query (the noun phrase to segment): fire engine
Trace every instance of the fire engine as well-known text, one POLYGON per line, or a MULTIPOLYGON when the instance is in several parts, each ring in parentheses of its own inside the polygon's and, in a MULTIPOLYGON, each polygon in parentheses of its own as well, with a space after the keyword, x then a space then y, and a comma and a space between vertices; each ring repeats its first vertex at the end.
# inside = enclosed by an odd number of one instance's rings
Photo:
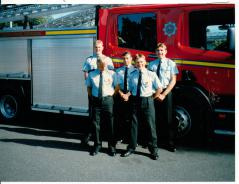
POLYGON ((136 5, 107 8, 96 8, 96 27, 85 29, 30 30, 18 31, 10 31, 0 32, 0 115, 2 120, 11 121, 20 117, 28 110, 32 110, 88 116, 88 103, 87 92, 83 77, 82 66, 86 58, 94 53, 94 40, 99 39, 104 42, 104 54, 111 57, 116 68, 124 64, 121 58, 122 52, 129 51, 134 55, 138 53, 144 54, 149 62, 157 58, 154 52, 156 43, 163 42, 168 46, 168 57, 175 61, 179 70, 177 78, 177 83, 173 91, 174 98, 175 122, 177 126, 177 138, 185 138, 196 136, 207 136, 213 130, 234 130, 235 119, 235 4, 155 4, 153 5, 136 5))

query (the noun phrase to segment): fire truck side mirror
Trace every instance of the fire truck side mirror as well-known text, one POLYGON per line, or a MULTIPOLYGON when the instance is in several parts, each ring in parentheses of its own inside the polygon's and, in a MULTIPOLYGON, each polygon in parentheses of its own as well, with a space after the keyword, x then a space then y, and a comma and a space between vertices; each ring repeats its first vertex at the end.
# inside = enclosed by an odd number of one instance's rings
POLYGON ((228 47, 229 51, 233 53, 235 52, 235 28, 233 27, 234 28, 229 28, 227 32, 228 47))

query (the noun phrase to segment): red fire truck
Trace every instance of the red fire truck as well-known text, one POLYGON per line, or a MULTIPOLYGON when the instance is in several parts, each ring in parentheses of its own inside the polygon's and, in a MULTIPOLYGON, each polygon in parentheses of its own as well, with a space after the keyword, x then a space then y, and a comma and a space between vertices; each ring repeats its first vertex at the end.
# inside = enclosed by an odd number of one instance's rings
POLYGON ((213 131, 227 130, 229 133, 234 131, 235 121, 235 4, 174 4, 154 5, 137 5, 108 8, 97 8, 96 19, 97 27, 92 29, 38 30, 0 32, 0 115, 2 119, 10 121, 17 118, 27 109, 69 114, 88 115, 88 108, 87 93, 81 68, 85 58, 94 53, 93 43, 97 39, 101 39, 104 43, 104 52, 113 59, 116 68, 122 65, 121 54, 127 50, 133 54, 140 53, 144 54, 149 62, 157 57, 154 52, 156 43, 163 42, 168 46, 168 57, 174 60, 177 64, 179 71, 176 85, 173 91, 174 97, 175 120, 178 138, 187 138, 193 136, 206 136, 213 131))

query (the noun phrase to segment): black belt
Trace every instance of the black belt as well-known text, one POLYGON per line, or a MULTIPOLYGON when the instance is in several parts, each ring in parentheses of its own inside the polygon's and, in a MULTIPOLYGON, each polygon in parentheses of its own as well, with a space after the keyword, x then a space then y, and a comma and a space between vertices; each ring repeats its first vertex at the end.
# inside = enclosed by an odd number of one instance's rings
MULTIPOLYGON (((92 69, 87 72, 89 73, 95 71, 97 69, 92 69)), ((113 70, 114 72, 114 69, 107 69, 109 70, 113 70)))
POLYGON ((126 94, 130 91, 129 90, 125 90, 127 91, 122 90, 123 93, 126 94))

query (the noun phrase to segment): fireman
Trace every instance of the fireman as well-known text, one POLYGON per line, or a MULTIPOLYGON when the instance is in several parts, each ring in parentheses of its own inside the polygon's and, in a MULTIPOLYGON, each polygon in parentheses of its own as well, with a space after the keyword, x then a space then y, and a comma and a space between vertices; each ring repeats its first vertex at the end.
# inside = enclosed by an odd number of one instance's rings
POLYGON ((173 127, 173 122, 172 118, 173 118, 172 96, 172 92, 171 92, 176 83, 176 75, 178 74, 178 70, 174 61, 166 57, 167 52, 167 48, 165 44, 163 43, 158 43, 156 49, 156 55, 159 58, 149 63, 148 68, 150 70, 156 73, 158 76, 162 85, 163 85, 163 90, 162 92, 155 101, 156 119, 156 124, 158 127, 159 132, 162 136, 163 141, 168 151, 175 152, 176 148, 174 142, 174 131, 175 127, 173 127))
POLYGON ((113 95, 116 91, 115 87, 117 86, 117 77, 115 72, 107 69, 107 60, 104 58, 98 58, 97 61, 97 69, 89 73, 86 82, 89 97, 92 97, 92 119, 91 117, 93 128, 93 134, 95 135, 94 140, 94 148, 90 155, 97 155, 101 148, 102 144, 100 134, 100 128, 103 122, 108 128, 108 145, 109 153, 112 157, 116 155, 115 144, 114 132, 113 119, 113 95))
POLYGON ((95 45, 95 51, 96 53, 94 55, 87 58, 83 65, 83 70, 85 79, 86 79, 89 73, 94 70, 97 69, 97 58, 101 57, 102 59, 103 57, 107 65, 109 70, 113 70, 114 68, 114 66, 111 58, 104 55, 103 52, 104 47, 103 46, 103 42, 100 40, 96 40, 95 45))
POLYGON ((132 64, 132 56, 130 52, 126 52, 122 54, 122 57, 124 62, 124 66, 121 67, 116 70, 119 88, 119 91, 115 97, 114 111, 115 119, 114 117, 116 129, 117 139, 126 142, 128 142, 129 138, 129 133, 130 115, 131 117, 130 108, 130 100, 129 102, 127 93, 129 93, 129 77, 131 73, 135 70, 135 68, 132 64))
MULTIPOLYGON (((86 80, 90 72, 95 71, 93 70, 97 69, 97 58, 101 57, 102 58, 106 58, 104 59, 107 64, 109 70, 113 70, 114 69, 114 65, 113 64, 112 59, 106 56, 102 53, 104 48, 103 46, 103 42, 100 40, 96 40, 95 45, 95 51, 96 53, 94 55, 87 58, 83 65, 83 69, 85 80, 86 80)), ((83 142, 86 144, 88 143, 91 137, 91 124, 89 128, 88 134, 85 138, 83 142)), ((92 109, 91 108, 91 98, 88 97, 89 105, 88 103, 89 109, 89 117, 91 118, 92 109)))
POLYGON ((136 58, 136 66, 138 69, 133 72, 130 76, 129 83, 129 92, 127 96, 131 98, 131 110, 132 114, 131 127, 130 134, 131 132, 129 144, 126 152, 121 155, 122 157, 126 157, 134 153, 137 145, 138 127, 145 121, 147 129, 145 130, 149 132, 147 139, 148 141, 148 148, 151 154, 151 158, 154 160, 158 160, 157 136, 155 124, 155 113, 153 95, 154 93, 156 97, 162 92, 162 86, 156 74, 150 71, 145 68, 146 63, 145 56, 137 53, 136 58))

